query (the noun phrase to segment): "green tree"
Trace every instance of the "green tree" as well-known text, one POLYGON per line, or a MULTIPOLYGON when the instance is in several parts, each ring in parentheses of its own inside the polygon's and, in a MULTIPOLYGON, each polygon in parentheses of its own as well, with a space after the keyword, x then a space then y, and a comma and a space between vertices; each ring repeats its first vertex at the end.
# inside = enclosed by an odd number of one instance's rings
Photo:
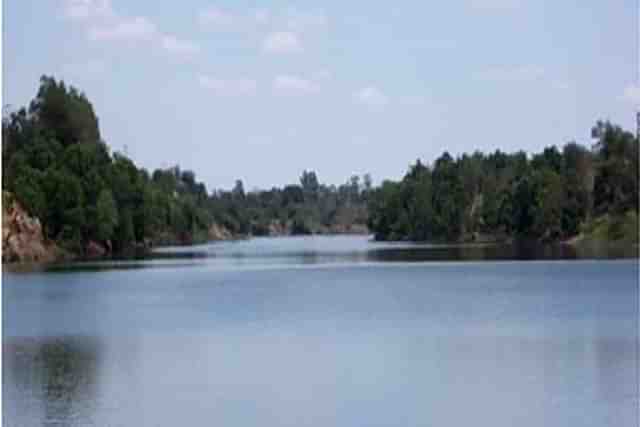
POLYGON ((319 186, 318 180, 315 172, 305 170, 302 175, 300 179, 300 183, 304 194, 306 199, 311 200, 316 200, 318 196, 319 186))
POLYGON ((63 146, 81 142, 100 142, 100 133, 98 127, 98 120, 94 112, 93 107, 84 94, 80 93, 73 87, 67 88, 63 81, 57 81, 52 77, 43 76, 40 81, 40 86, 36 98, 30 103, 29 114, 36 117, 40 125, 47 130, 54 139, 61 142, 63 146))
POLYGON ((66 169, 62 169, 58 170, 49 168, 45 173, 42 182, 42 186, 46 195, 47 205, 45 220, 47 231, 51 237, 55 238, 67 227, 66 235, 71 236, 75 239, 80 235, 85 223, 84 201, 84 197, 80 180, 66 169))
POLYGON ((464 213, 467 208, 464 203, 464 194, 461 180, 455 162, 447 151, 441 157, 437 159, 432 173, 433 187, 433 207, 434 211, 433 232, 434 237, 439 239, 444 238, 452 240, 458 238, 463 231, 463 223, 464 213))
POLYGON ((110 190, 106 189, 101 191, 97 201, 97 238, 104 241, 109 240, 113 237, 115 231, 118 224, 118 212, 116 203, 110 190))
POLYGON ((116 242, 116 246, 121 250, 125 249, 131 246, 135 241, 135 231, 133 223, 133 217, 130 208, 125 208, 120 211, 118 224, 115 231, 117 237, 116 242))
POLYGON ((245 192, 242 180, 236 180, 234 187, 232 191, 233 198, 236 200, 243 200, 245 196, 245 192))
POLYGON ((564 163, 563 174, 565 190, 565 197, 563 201, 562 218, 562 228, 565 235, 574 235, 578 233, 580 224, 587 220, 592 210, 595 173, 591 152, 585 148, 575 143, 568 143, 563 149, 563 157, 564 163))
POLYGON ((23 205, 28 212, 38 217, 44 217, 46 213, 47 202, 45 193, 42 188, 43 174, 39 171, 30 167, 26 167, 15 180, 15 188, 14 193, 16 197, 23 205))
POLYGON ((638 197, 639 193, 638 182, 638 142, 631 133, 626 132, 619 127, 607 122, 600 122, 592 129, 592 134, 598 141, 595 147, 598 165, 598 172, 595 177, 594 188, 594 208, 597 214, 610 213, 618 215, 628 210, 638 210, 638 197))
POLYGON ((535 200, 534 234, 541 236, 548 240, 553 240, 562 236, 563 203, 565 199, 565 186, 561 175, 557 173, 550 168, 545 168, 536 174, 537 184, 537 190, 535 200))

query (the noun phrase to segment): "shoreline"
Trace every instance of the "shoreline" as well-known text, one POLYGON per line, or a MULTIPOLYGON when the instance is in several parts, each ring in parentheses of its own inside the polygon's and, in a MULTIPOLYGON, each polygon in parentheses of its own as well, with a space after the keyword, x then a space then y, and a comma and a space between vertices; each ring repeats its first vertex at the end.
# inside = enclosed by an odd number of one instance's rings
POLYGON ((635 249, 638 257, 639 243, 622 240, 592 240, 579 235, 568 239, 549 242, 544 242, 535 240, 510 238, 505 240, 483 241, 421 241, 399 240, 379 240, 371 233, 316 233, 314 234, 290 234, 255 236, 241 236, 225 239, 216 239, 187 243, 169 243, 151 246, 143 248, 139 247, 117 253, 113 253, 100 256, 79 256, 65 252, 58 259, 39 261, 2 261, 3 267, 15 271, 30 271, 73 262, 90 262, 113 261, 144 260, 153 254, 156 249, 174 247, 187 247, 224 242, 232 242, 247 241, 256 238, 274 238, 283 239, 301 237, 319 236, 326 237, 353 236, 371 236, 370 242, 396 244, 413 244, 417 246, 424 245, 433 248, 470 248, 520 246, 558 248, 565 247, 577 250, 599 247, 607 247, 628 250, 635 249))
POLYGON ((153 253, 155 249, 171 247, 190 247, 221 242, 232 242, 247 241, 256 238, 289 238, 311 236, 362 236, 373 235, 367 232, 352 231, 354 232, 322 232, 306 234, 283 234, 261 235, 240 235, 187 242, 178 239, 170 240, 164 240, 160 243, 152 243, 148 245, 140 243, 121 251, 115 252, 107 252, 102 255, 82 255, 74 254, 62 249, 53 242, 49 242, 49 244, 56 247, 57 256, 42 261, 22 260, 2 261, 2 266, 21 267, 31 267, 55 265, 73 262, 110 261, 143 259, 153 253))

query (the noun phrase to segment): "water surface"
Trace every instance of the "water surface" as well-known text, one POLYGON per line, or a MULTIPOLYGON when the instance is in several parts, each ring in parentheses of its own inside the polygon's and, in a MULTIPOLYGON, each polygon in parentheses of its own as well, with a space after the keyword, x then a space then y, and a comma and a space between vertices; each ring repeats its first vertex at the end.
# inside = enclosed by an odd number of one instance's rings
POLYGON ((3 272, 3 425, 98 426, 252 425, 269 426, 459 426, 466 425, 517 426, 638 426, 638 260, 617 258, 625 255, 614 251, 579 253, 566 248, 470 247, 372 243, 363 237, 307 237, 290 239, 260 239, 163 250, 148 260, 72 264, 25 273, 3 272))

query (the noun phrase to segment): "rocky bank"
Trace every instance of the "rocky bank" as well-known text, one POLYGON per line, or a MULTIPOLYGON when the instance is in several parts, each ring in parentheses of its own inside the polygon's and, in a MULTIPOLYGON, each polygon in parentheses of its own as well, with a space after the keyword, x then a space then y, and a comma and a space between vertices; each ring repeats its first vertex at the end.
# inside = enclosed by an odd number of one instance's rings
POLYGON ((17 262, 50 262, 66 257, 65 252, 54 243, 45 239, 39 219, 29 215, 23 207, 7 192, 3 194, 2 213, 2 263, 17 262))

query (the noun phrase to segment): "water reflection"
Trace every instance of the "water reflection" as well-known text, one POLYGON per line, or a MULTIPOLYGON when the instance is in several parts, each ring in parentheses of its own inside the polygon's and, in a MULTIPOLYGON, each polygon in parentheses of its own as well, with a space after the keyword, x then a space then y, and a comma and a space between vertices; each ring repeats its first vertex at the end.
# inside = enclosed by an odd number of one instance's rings
POLYGON ((28 339, 15 339, 3 345, 3 394, 4 398, 3 413, 3 425, 85 425, 93 412, 97 389, 97 371, 101 350, 98 339, 83 337, 64 337, 62 338, 28 339))
POLYGON ((514 260, 599 259, 633 258, 638 256, 638 247, 611 245, 594 245, 572 246, 560 244, 550 245, 545 245, 534 242, 518 242, 511 244, 486 245, 433 246, 423 247, 418 246, 407 248, 393 248, 375 249, 367 253, 367 259, 373 261, 453 261, 514 260))
POLYGON ((180 258, 189 248, 167 249, 163 259, 93 264, 106 270, 92 270, 89 264, 79 264, 50 273, 17 274, 3 273, 3 420, 6 425, 135 426, 214 425, 315 426, 391 425, 412 427, 418 425, 563 426, 637 426, 638 261, 634 260, 570 262, 413 262, 423 260, 529 259, 582 256, 562 249, 521 247, 516 250, 483 246, 463 247, 373 243, 361 238, 305 238, 212 244, 195 249, 207 256, 180 258))
POLYGON ((229 258, 248 260, 272 259, 287 260, 293 263, 348 262, 395 262, 510 260, 590 259, 638 258, 638 246, 621 245, 602 243, 583 244, 576 246, 561 244, 543 244, 533 241, 517 241, 511 244, 428 244, 393 242, 375 242, 364 236, 350 236, 346 238, 339 236, 314 236, 297 238, 260 238, 253 241, 215 243, 193 247, 182 247, 162 248, 150 255, 150 259, 229 258))
POLYGON ((217 242, 201 245, 160 248, 149 254, 132 259, 119 259, 21 267, 27 271, 39 270, 50 272, 64 272, 69 270, 86 271, 102 271, 111 269, 174 268, 206 265, 211 267, 282 266, 324 264, 424 262, 467 261, 548 260, 639 258, 639 246, 634 246, 599 243, 583 244, 576 246, 560 244, 547 245, 532 241, 518 241, 511 244, 490 244, 436 245, 430 244, 375 242, 365 236, 306 236, 293 238, 257 238, 252 240, 235 242, 217 242))
POLYGON ((636 390, 630 374, 636 353, 631 340, 577 337, 528 337, 485 335, 431 334, 410 329, 404 337, 392 328, 380 327, 356 335, 339 331, 323 332, 290 327, 277 330, 231 329, 215 334, 172 337, 151 336, 134 341, 110 338, 107 346, 89 337, 62 337, 45 340, 20 340, 5 344, 3 425, 87 426, 92 425, 243 425, 294 426, 303 421, 308 426, 341 425, 494 425, 498 426, 635 425, 636 390))

